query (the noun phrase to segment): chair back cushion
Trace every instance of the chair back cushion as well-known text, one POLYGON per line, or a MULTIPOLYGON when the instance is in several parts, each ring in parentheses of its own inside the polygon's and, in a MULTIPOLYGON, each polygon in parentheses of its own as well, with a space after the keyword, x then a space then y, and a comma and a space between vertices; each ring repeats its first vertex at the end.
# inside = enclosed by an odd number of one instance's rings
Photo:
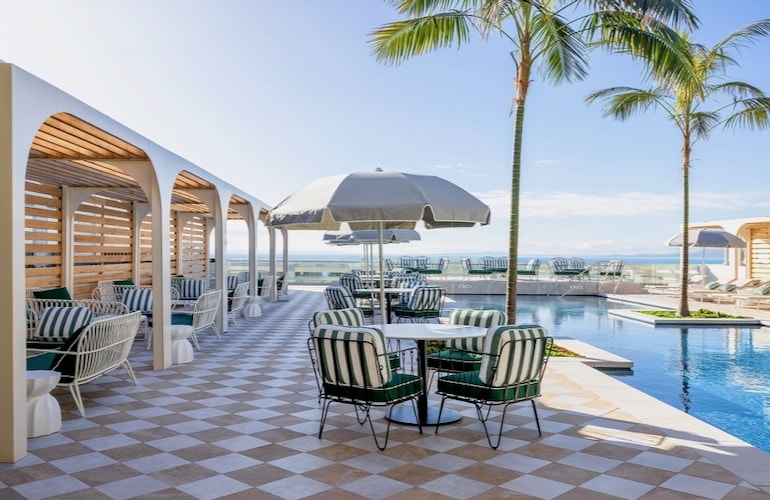
POLYGON ((237 275, 228 275, 227 278, 227 289, 229 290, 233 290, 239 285, 240 281, 239 276, 237 275))
POLYGON ((184 299, 196 299, 208 290, 208 280, 202 279, 184 279, 181 284, 180 297, 184 299))
POLYGON ((364 316, 361 310, 357 308, 347 308, 343 309, 316 312, 313 317, 313 323, 314 327, 322 325, 336 325, 356 327, 360 326, 364 326, 365 322, 364 316))
POLYGON ((73 307, 49 307, 44 310, 38 322, 33 340, 37 341, 58 342, 64 342, 78 330, 91 322, 93 318, 93 313, 88 307, 80 306, 73 307))
POLYGON ((45 290, 33 290, 33 298, 44 299, 56 299, 73 300, 71 295, 66 287, 57 288, 45 290))
POLYGON ((339 279, 341 286, 345 286, 351 293, 355 293, 355 290, 364 288, 363 283, 359 275, 351 273, 346 273, 341 275, 339 279))
POLYGON ((409 300, 408 307, 409 309, 417 311, 440 311, 444 294, 444 290, 440 287, 434 286, 418 286, 413 291, 409 300))
POLYGON ((333 325, 320 325, 313 330, 313 342, 318 358, 321 375, 324 383, 335 385, 344 385, 361 388, 378 388, 383 386, 391 380, 391 371, 387 356, 386 341, 382 331, 376 328, 348 327, 333 325))
MULTIPOLYGON (((456 325, 464 325, 482 327, 487 329, 505 324, 506 320, 506 315, 500 311, 494 310, 462 309, 456 309, 450 314, 449 323, 456 325)), ((484 337, 475 337, 477 338, 455 339, 446 340, 447 347, 457 349, 469 350, 481 352, 483 348, 484 337)))
POLYGON ((122 301, 126 306, 130 312, 137 311, 148 312, 152 311, 153 293, 151 288, 138 289, 136 288, 132 288, 125 291, 122 298, 122 301))
POLYGON ((330 309, 340 309, 355 308, 356 306, 355 300, 348 289, 346 287, 339 285, 330 285, 325 290, 326 299, 330 309))
POLYGON ((757 295, 769 295, 770 293, 770 284, 769 284, 758 287, 753 293, 757 295))
POLYGON ((546 359, 545 353, 546 349, 547 333, 545 329, 538 325, 503 325, 489 329, 484 340, 483 354, 479 377, 484 383, 497 387, 522 383, 538 377, 541 372, 546 359))

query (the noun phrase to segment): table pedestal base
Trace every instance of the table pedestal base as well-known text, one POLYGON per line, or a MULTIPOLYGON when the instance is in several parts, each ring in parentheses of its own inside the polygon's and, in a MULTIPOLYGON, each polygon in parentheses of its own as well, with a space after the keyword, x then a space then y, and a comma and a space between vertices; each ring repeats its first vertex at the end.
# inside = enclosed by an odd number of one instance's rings
MULTIPOLYGON (((394 422, 411 425, 417 425, 417 421, 411 404, 404 403, 394 408, 390 416, 390 420, 394 422)), ((441 417, 440 426, 458 421, 462 418, 460 413, 452 409, 444 408, 441 417)), ((424 426, 435 426, 438 420, 439 409, 435 407, 428 407, 427 418, 422 424, 424 426)))

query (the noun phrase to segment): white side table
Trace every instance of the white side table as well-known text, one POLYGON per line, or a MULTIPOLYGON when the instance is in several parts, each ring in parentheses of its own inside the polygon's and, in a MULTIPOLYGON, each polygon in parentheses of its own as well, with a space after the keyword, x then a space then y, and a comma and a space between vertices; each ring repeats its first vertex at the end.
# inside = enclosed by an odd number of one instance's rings
POLYGON ((48 370, 28 370, 26 374, 27 388, 27 437, 36 437, 51 434, 61 429, 61 411, 58 402, 50 393, 56 386, 60 378, 60 372, 48 370))
POLYGON ((171 360, 172 364, 183 364, 191 362, 194 360, 194 354, 192 345, 189 340, 190 335, 193 333, 193 327, 188 325, 171 325, 171 360))
POLYGON ((261 297, 257 296, 249 296, 244 307, 244 315, 248 318, 255 318, 261 316, 261 306, 260 308, 261 301, 261 297))

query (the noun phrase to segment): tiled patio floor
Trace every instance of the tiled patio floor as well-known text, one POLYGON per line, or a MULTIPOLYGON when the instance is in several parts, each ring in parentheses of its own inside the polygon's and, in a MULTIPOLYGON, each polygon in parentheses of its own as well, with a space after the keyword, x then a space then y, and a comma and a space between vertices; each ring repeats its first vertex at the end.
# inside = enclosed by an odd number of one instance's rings
POLYGON ((64 422, 60 433, 29 440, 30 455, 15 464, 0 464, 0 498, 335 498, 564 498, 764 498, 770 496, 770 456, 706 424, 661 403, 575 360, 555 359, 549 364, 543 396, 538 403, 544 437, 538 437, 528 403, 512 411, 500 450, 490 450, 471 407, 453 406, 466 416, 460 422, 443 427, 437 436, 428 428, 421 436, 413 426, 394 426, 386 452, 377 451, 367 427, 360 427, 345 405, 332 405, 322 441, 317 438, 319 411, 316 386, 306 353, 307 323, 313 311, 326 308, 321 289, 293 287, 289 302, 272 304, 259 319, 243 320, 219 341, 212 335, 204 336, 194 362, 158 372, 151 370, 151 359, 143 341, 137 341, 131 358, 140 383, 135 388, 119 370, 83 387, 87 416, 81 419, 67 391, 54 391, 62 406, 64 422))

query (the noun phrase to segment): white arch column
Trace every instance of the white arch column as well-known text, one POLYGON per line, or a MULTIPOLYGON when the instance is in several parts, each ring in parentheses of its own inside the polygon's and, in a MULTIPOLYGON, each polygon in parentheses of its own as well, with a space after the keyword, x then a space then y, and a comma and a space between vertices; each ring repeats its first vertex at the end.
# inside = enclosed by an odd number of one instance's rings
POLYGON ((226 332, 228 327, 227 313, 226 258, 226 220, 227 210, 229 203, 230 194, 216 190, 190 189, 186 191, 194 195, 200 200, 208 206, 212 213, 215 245, 215 266, 216 286, 218 290, 223 290, 220 306, 217 316, 216 323, 220 332, 226 332))
POLYGON ((247 227, 248 237, 248 256, 247 260, 248 278, 250 285, 249 294, 253 296, 257 295, 258 280, 257 277, 257 229, 256 225, 257 215, 255 212, 255 208, 253 205, 233 204, 234 210, 242 216, 247 227))

